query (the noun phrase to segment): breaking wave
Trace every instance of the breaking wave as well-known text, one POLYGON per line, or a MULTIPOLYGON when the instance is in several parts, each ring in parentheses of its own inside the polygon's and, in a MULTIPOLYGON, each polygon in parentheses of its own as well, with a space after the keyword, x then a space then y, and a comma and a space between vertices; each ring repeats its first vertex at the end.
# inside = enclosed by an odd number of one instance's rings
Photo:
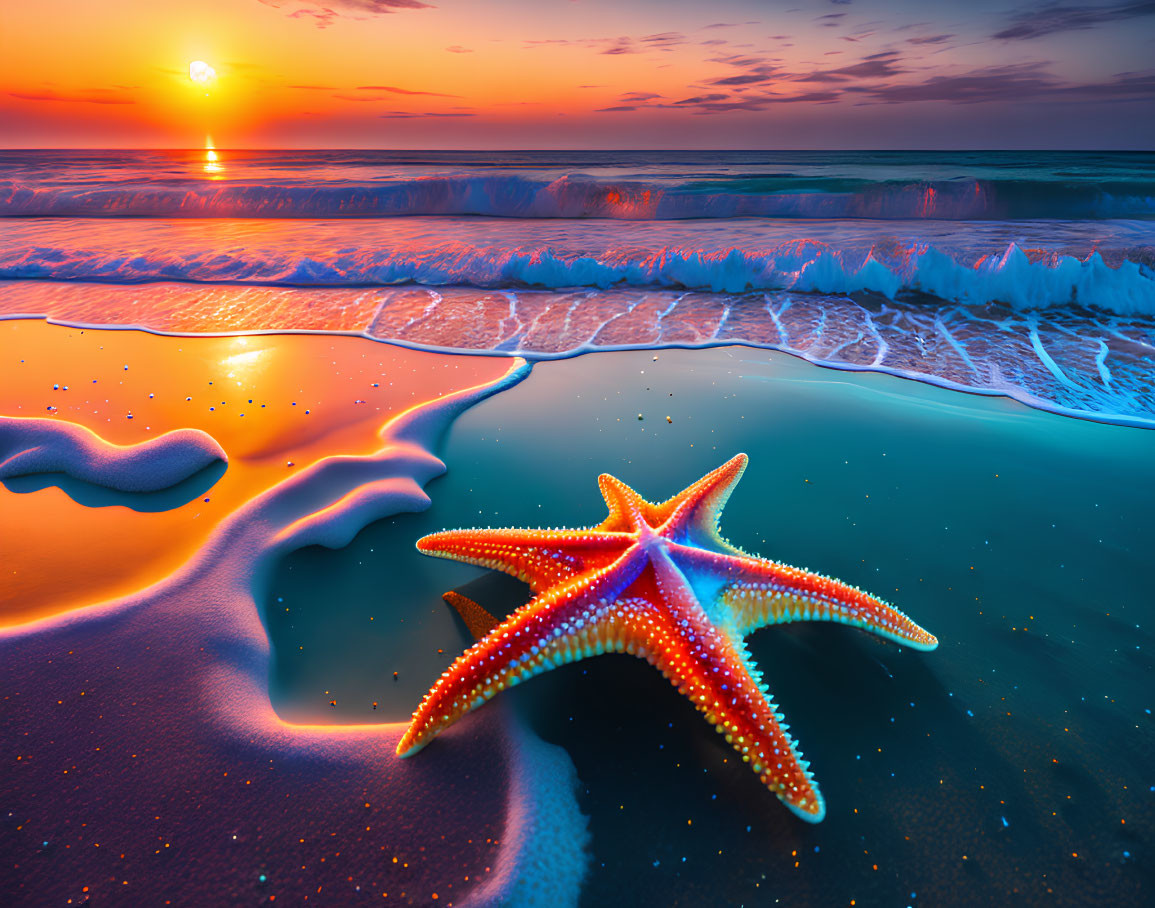
POLYGON ((134 283, 174 281, 325 287, 364 287, 415 284, 488 288, 666 288, 734 293, 779 290, 842 294, 870 291, 891 299, 914 292, 960 303, 1005 303, 1022 309, 1074 304, 1125 314, 1155 314, 1155 272, 1150 261, 1106 260, 1098 250, 1083 257, 1038 250, 1027 251, 1013 242, 997 253, 975 257, 944 251, 924 242, 902 247, 846 247, 815 240, 799 240, 761 249, 676 247, 608 248, 590 252, 531 246, 503 247, 456 242, 326 250, 277 247, 265 249, 236 246, 201 249, 159 244, 130 250, 71 246, 18 246, 0 250, 0 278, 134 283))
POLYGON ((601 218, 648 220, 751 217, 992 220, 1042 218, 1087 219, 1155 217, 1155 183, 1122 180, 1095 182, 1015 179, 871 180, 786 174, 722 176, 676 180, 617 179, 569 173, 553 178, 520 174, 488 174, 405 176, 369 181, 296 182, 289 180, 168 180, 112 184, 50 185, 17 179, 0 181, 0 216, 228 218, 370 218, 423 215, 477 215, 518 218, 601 218))

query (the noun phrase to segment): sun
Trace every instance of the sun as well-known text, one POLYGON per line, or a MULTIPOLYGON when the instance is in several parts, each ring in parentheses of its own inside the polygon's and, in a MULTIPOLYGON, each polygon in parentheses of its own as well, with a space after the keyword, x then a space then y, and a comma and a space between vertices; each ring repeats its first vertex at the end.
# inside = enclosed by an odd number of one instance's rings
POLYGON ((216 70, 205 61, 194 61, 189 64, 189 76, 191 80, 198 85, 207 88, 216 80, 216 70))

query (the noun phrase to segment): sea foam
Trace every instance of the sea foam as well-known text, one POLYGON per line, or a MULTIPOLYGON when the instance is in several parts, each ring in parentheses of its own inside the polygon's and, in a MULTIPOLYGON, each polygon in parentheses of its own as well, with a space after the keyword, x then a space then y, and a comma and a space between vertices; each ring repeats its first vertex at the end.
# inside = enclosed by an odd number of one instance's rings
POLYGON ((194 429, 174 430, 135 445, 120 446, 106 441, 86 427, 54 419, 16 418, 0 416, 0 479, 57 472, 85 482, 122 492, 155 492, 175 486, 215 462, 228 460, 226 453, 208 433, 194 429))
POLYGON ((865 248, 815 240, 798 240, 760 248, 663 246, 658 248, 623 246, 587 250, 523 245, 508 247, 448 241, 327 250, 245 247, 207 249, 138 244, 131 253, 86 244, 0 248, 0 278, 128 283, 174 281, 325 287, 415 284, 493 288, 566 288, 655 287, 735 293, 770 289, 840 294, 868 291, 893 299, 902 294, 924 293, 949 302, 1006 303, 1019 308, 1083 305, 1123 314, 1155 314, 1155 272, 1149 262, 1119 258, 1110 265, 1098 250, 1083 257, 1038 249, 1028 254, 1017 242, 983 255, 946 251, 928 243, 865 248))

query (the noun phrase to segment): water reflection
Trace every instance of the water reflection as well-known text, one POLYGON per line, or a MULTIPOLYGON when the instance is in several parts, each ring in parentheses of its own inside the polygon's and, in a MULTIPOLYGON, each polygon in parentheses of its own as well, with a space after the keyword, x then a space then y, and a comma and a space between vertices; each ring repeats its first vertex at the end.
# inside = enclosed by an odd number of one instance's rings
POLYGON ((212 175, 223 173, 224 169, 223 165, 219 162, 219 158, 212 141, 211 137, 206 137, 203 171, 207 174, 212 175))

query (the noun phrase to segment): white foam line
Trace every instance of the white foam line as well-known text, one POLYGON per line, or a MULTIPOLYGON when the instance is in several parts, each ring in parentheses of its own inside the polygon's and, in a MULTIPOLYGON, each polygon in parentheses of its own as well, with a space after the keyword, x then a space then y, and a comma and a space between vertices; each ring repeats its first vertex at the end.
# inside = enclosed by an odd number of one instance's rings
POLYGON ((1104 340, 1100 339, 1099 344, 1099 349, 1095 361, 1104 385, 1109 387, 1112 379, 1111 373, 1106 365, 1106 360, 1110 351, 1108 345, 1104 340))
MULTIPOLYGON (((929 373, 920 373, 882 365, 863 365, 832 361, 787 345, 728 338, 719 341, 622 344, 606 344, 586 343, 561 352, 548 352, 520 349, 515 351, 453 347, 415 342, 402 339, 376 337, 366 331, 303 329, 255 329, 212 332, 184 332, 168 331, 138 324, 110 325, 56 319, 43 314, 0 314, 0 321, 19 320, 41 320, 53 325, 89 330, 139 331, 159 336, 189 338, 208 337, 287 336, 292 335, 357 337, 388 346, 441 354, 490 357, 521 357, 535 363, 573 358, 592 353, 628 352, 671 349, 704 349, 720 347, 742 347, 783 353, 829 370, 851 372, 874 372, 977 396, 1008 398, 1034 410, 1097 423, 1155 430, 1155 415, 1147 417, 1130 414, 1096 412, 1067 406, 1039 397, 1021 387, 984 388, 964 384, 929 373)), ((621 313, 603 325, 598 334, 609 324, 626 313, 621 313)))
POLYGON ((1043 364, 1062 385, 1076 391, 1083 391, 1083 389, 1069 378, 1044 348, 1037 332, 1038 321, 1036 316, 1028 320, 1030 340, 1033 348, 1043 364))
POLYGON ((789 337, 780 319, 780 315, 788 309, 792 301, 787 297, 780 309, 776 312, 768 295, 764 296, 764 307, 770 316, 775 325, 779 335, 779 343, 783 345, 787 344, 789 337))
POLYGON ((718 342, 722 335, 723 329, 729 321, 733 310, 733 305, 730 303, 726 303, 723 308, 722 316, 718 320, 710 337, 710 342, 718 342))
POLYGON ((867 326, 877 342, 878 348, 876 355, 871 365, 877 367, 882 364, 889 349, 889 346, 879 331, 878 331, 872 316, 868 311, 864 309, 867 326))
POLYGON ((563 337, 569 334, 572 323, 572 316, 575 310, 585 298, 575 295, 568 307, 563 321, 562 332, 563 337))
POLYGON ((659 339, 663 336, 664 332, 663 320, 672 312, 685 297, 686 293, 679 293, 674 296, 674 298, 666 308, 657 314, 654 325, 659 339))

